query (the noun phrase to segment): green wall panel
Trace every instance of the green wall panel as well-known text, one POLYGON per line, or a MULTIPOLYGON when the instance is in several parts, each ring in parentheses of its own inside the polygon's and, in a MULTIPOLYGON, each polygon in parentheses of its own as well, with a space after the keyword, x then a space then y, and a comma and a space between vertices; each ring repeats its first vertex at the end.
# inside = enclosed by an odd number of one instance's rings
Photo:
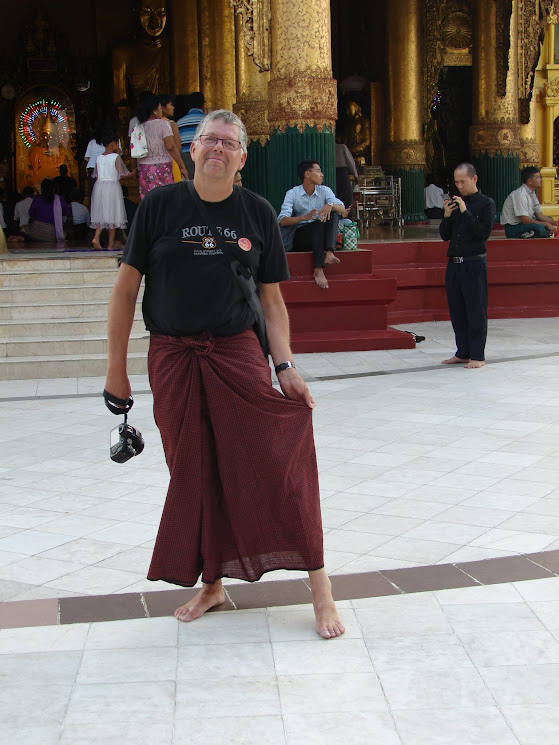
POLYGON ((415 169, 395 169, 393 172, 394 177, 401 178, 402 197, 402 213, 405 223, 426 221, 427 217, 424 213, 424 170, 420 167, 415 169))
POLYGON ((264 146, 258 141, 249 143, 248 148, 247 160, 242 172, 243 186, 257 193, 268 199, 269 159, 269 142, 266 142, 264 146))
POLYGON ((496 220, 499 220, 503 204, 509 193, 520 186, 520 169, 519 156, 511 154, 505 156, 501 155, 484 155, 476 157, 473 161, 478 173, 478 188, 485 194, 495 201, 497 211, 496 220))

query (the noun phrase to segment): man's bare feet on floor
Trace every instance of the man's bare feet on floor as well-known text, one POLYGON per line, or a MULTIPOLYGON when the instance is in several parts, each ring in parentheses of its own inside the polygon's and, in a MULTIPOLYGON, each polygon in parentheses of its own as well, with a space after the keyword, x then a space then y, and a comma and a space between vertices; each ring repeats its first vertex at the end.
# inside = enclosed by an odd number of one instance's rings
POLYGON ((204 585, 192 600, 177 609, 174 614, 180 621, 189 622, 201 617, 205 612, 212 608, 225 602, 225 595, 222 587, 221 580, 213 585, 204 585))
POLYGON ((466 365, 465 363, 464 368, 469 369, 476 369, 485 366, 485 362, 480 360, 471 360, 466 365))
POLYGON ((332 595, 331 590, 331 583, 324 569, 316 571, 309 572, 309 576, 316 622, 316 629, 320 636, 326 639, 334 638, 341 635, 345 632, 345 628, 338 615, 332 595))
POLYGON ((313 276, 314 276, 314 280, 317 285, 320 289, 328 289, 329 285, 322 268, 315 268, 313 276))
POLYGON ((337 264, 341 263, 339 257, 338 259, 330 249, 326 253, 324 261, 326 265, 337 264))
POLYGON ((458 356, 454 356, 450 358, 442 361, 442 364, 449 365, 453 364, 468 363, 470 362, 470 360, 457 357, 458 356))

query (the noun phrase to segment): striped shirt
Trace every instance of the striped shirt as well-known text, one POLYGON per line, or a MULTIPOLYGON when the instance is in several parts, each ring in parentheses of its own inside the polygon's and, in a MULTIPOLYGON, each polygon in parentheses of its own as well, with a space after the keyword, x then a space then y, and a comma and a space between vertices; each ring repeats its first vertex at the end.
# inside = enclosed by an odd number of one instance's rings
POLYGON ((204 119, 205 115, 201 109, 197 108, 191 108, 187 115, 181 118, 177 122, 180 136, 181 144, 183 150, 188 150, 193 140, 196 129, 199 123, 204 119))

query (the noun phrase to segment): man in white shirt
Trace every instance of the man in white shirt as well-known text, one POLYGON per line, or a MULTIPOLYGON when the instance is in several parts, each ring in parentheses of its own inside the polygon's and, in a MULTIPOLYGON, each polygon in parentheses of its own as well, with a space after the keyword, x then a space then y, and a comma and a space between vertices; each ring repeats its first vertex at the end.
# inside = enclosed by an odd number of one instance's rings
POLYGON ((29 223, 29 209, 35 195, 34 189, 28 186, 23 189, 22 193, 24 198, 16 204, 14 212, 14 220, 18 223, 20 227, 27 226, 29 223))
POLYGON ((523 169, 521 173, 522 186, 510 193, 504 202, 501 214, 501 223, 505 228, 505 233, 508 238, 547 238, 556 234, 557 222, 552 218, 543 214, 536 193, 536 189, 542 186, 542 176, 536 167, 530 166, 523 169))
POLYGON ((328 283, 324 274, 324 266, 341 262, 334 254, 340 215, 346 217, 349 211, 341 200, 337 198, 330 188, 322 185, 324 175, 318 162, 311 159, 300 162, 297 169, 299 177, 303 183, 287 191, 278 218, 286 251, 312 251, 314 262, 314 280, 319 288, 328 290, 328 283))
POLYGON ((436 185, 434 182, 433 176, 427 176, 427 185, 424 190, 425 208, 425 213, 429 219, 442 219, 444 211, 444 194, 443 189, 436 185))

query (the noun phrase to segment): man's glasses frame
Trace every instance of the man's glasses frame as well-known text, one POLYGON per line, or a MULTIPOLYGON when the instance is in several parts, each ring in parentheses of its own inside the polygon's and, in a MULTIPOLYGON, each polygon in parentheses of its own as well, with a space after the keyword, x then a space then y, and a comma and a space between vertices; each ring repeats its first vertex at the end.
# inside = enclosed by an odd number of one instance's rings
POLYGON ((228 151, 233 152, 238 151, 241 146, 241 142, 237 140, 226 138, 222 138, 211 135, 200 135, 198 139, 204 147, 213 147, 220 141, 221 141, 223 148, 228 151))

